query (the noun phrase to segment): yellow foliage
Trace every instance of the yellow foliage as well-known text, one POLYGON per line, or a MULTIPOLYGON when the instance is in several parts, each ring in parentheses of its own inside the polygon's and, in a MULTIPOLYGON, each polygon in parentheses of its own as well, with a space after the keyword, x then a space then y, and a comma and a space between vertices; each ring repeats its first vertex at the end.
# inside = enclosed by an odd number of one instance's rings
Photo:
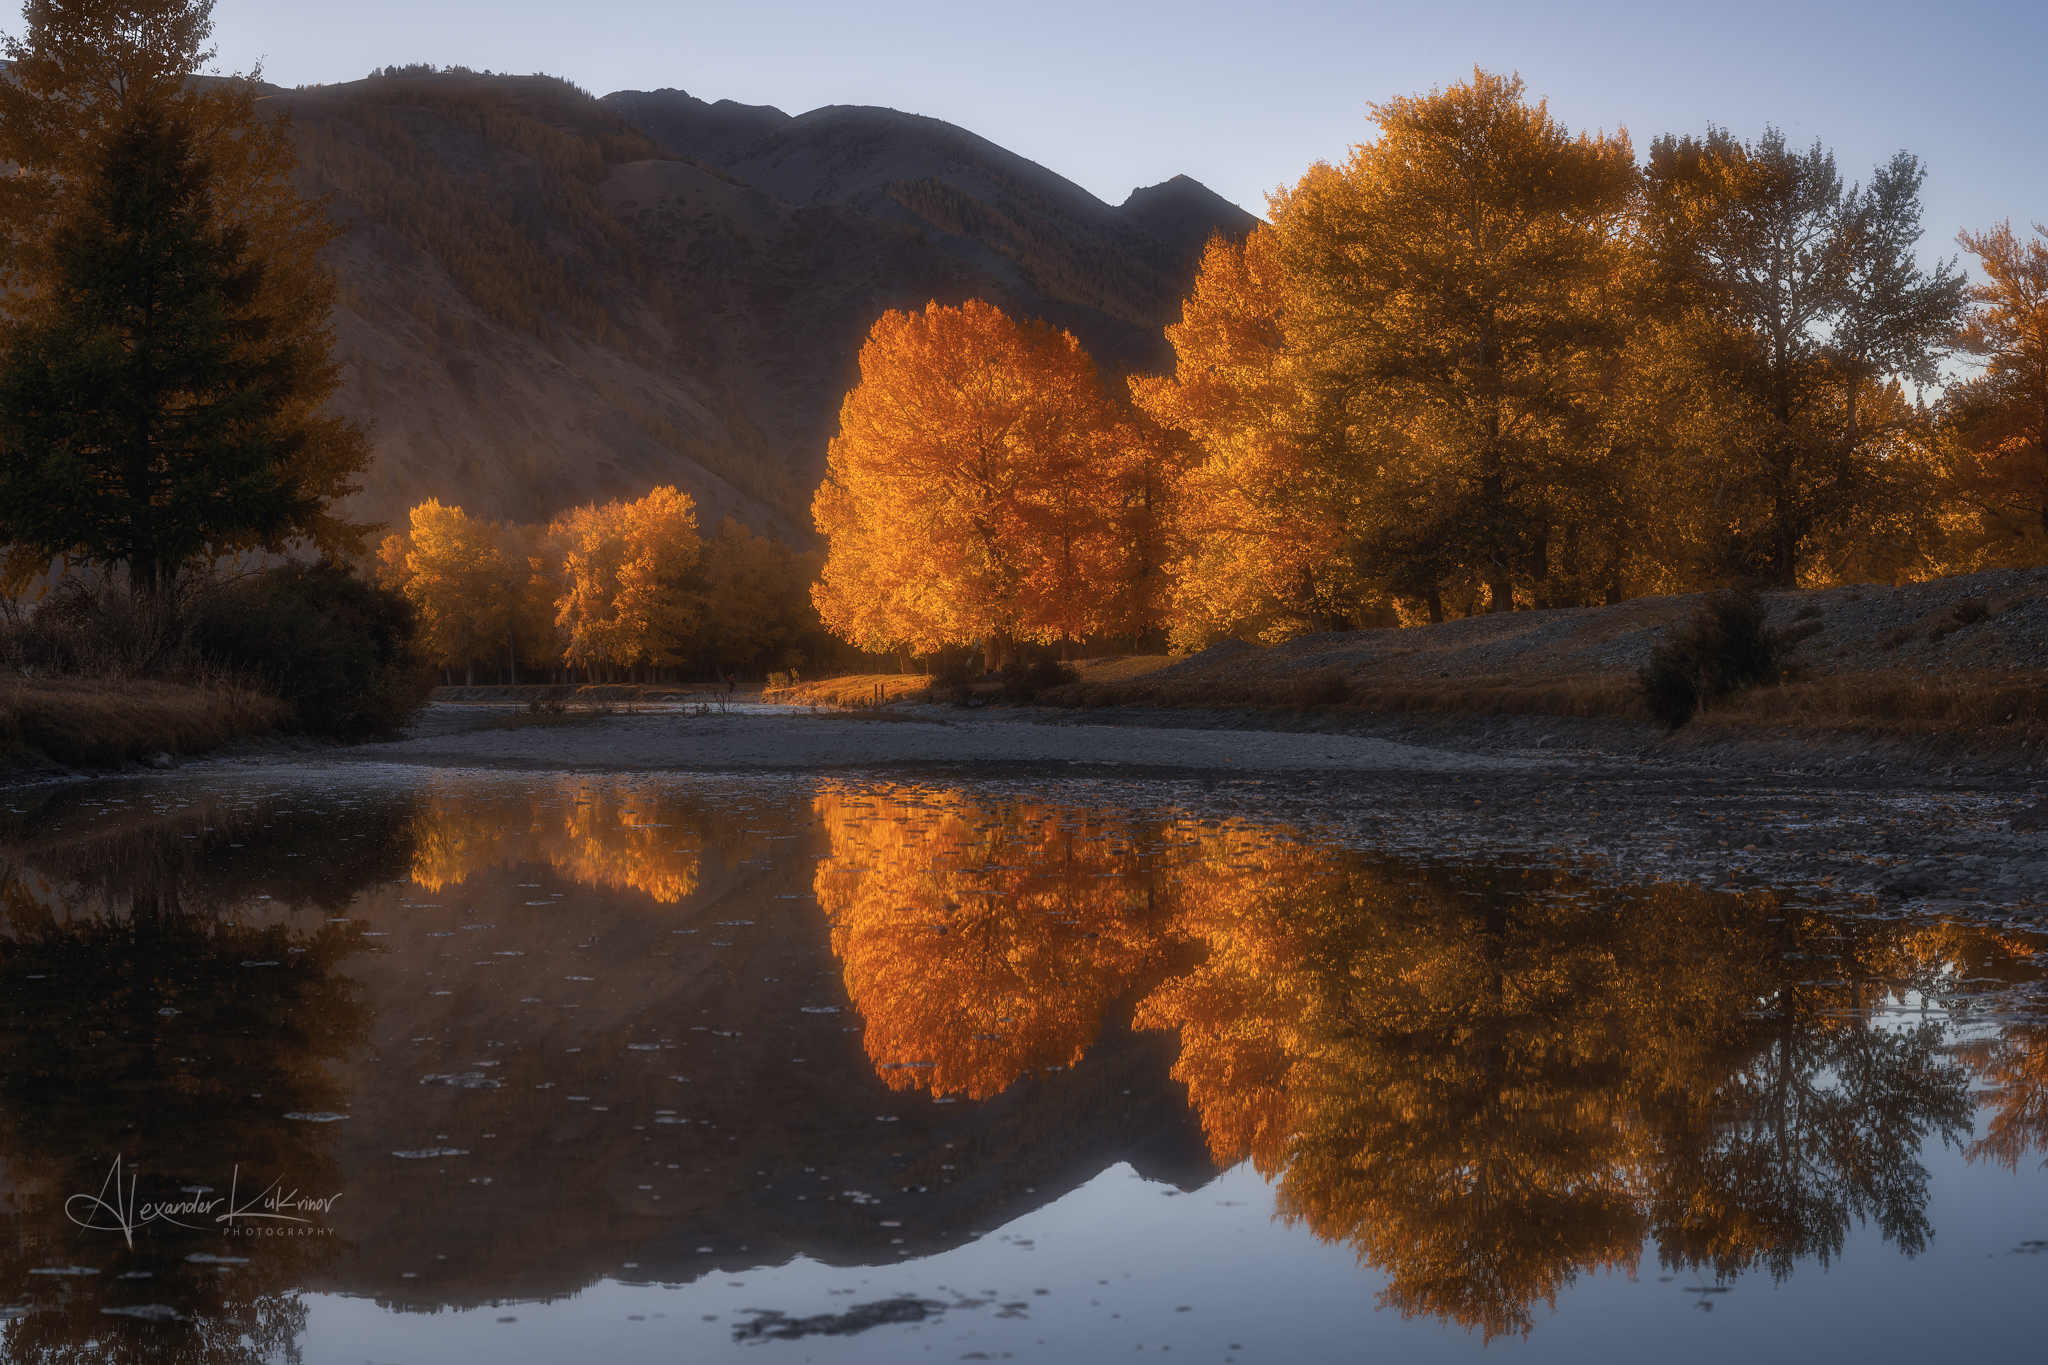
POLYGON ((1296 358, 1286 349, 1285 316, 1290 286, 1271 231, 1256 230, 1240 245, 1212 237, 1180 322, 1165 329, 1177 357, 1172 378, 1139 378, 1131 383, 1135 403, 1156 421, 1188 434, 1198 455, 1174 489, 1175 531, 1180 553, 1172 562, 1171 630, 1175 644, 1197 649, 1230 634, 1276 641, 1315 627, 1320 607, 1319 581, 1341 546, 1342 524, 1334 509, 1318 504, 1300 433, 1305 417, 1296 358))
POLYGON ((860 355, 861 381, 846 398, 812 512, 830 547, 814 600, 828 628, 865 648, 930 650, 980 639, 1072 639, 1102 628, 1120 508, 1114 455, 1117 419, 1090 359, 1071 335, 1040 323, 1019 324, 985 301, 970 301, 957 309, 934 304, 921 313, 889 312, 876 323, 860 355))
POLYGON ((637 790, 616 780, 580 781, 545 787, 537 793, 488 797, 465 787, 434 794, 414 823, 413 881, 434 892, 488 870, 526 865, 549 866, 562 877, 587 886, 641 891, 662 904, 676 904, 696 890, 701 854, 690 826, 692 812, 672 800, 637 790))
MULTIPOLYGON (((1905 934, 1760 895, 1723 896, 1683 883, 1610 892, 1548 870, 1415 867, 1326 849, 1283 829, 1163 821, 902 786, 830 788, 816 802, 832 846, 815 879, 871 1059, 891 1087, 984 1098, 1044 1069, 1075 1065, 1124 1008, 1137 1027, 1173 1030, 1182 1080, 1220 1164, 1249 1159, 1275 1183, 1279 1212, 1387 1273, 1386 1305, 1502 1334, 1528 1331, 1533 1309, 1589 1270, 1633 1270, 1648 1241, 1666 1265, 1728 1275, 1831 1254, 1864 1209, 1909 1253, 1927 1236, 1924 1192, 1910 1179, 1923 1141, 1967 1130, 1967 1074, 1941 1052, 1941 1032, 1874 1025, 1866 1011, 1889 994, 1997 972, 2013 950, 1975 932, 1905 934), (1835 1086, 1860 1096, 1854 1133, 1839 1130, 1835 1086), (1800 963, 1820 943, 1830 958, 1822 980, 1800 963)), ((1970 1063, 2001 1086, 2002 1119, 1981 1153, 2005 1162, 2042 1141, 2040 1069, 2031 1034, 2012 1033, 1970 1063)))
POLYGON ((564 583, 556 620, 569 634, 564 656, 574 665, 675 663, 676 649, 696 626, 699 605, 688 584, 701 555, 693 500, 671 486, 657 488, 635 503, 612 502, 575 508, 557 519, 550 530, 562 548, 564 583))

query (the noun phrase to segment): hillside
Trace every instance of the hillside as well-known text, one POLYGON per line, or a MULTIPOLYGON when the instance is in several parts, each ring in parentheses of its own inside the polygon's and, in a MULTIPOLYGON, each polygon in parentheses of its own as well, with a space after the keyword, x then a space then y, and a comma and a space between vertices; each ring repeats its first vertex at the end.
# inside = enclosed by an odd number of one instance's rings
POLYGON ((799 545, 812 542, 808 506, 865 331, 884 310, 977 298, 1072 329, 1105 363, 1153 369, 1166 362, 1162 336, 1210 231, 1245 232, 1255 220, 1184 177, 1135 193, 1121 209, 961 128, 888 110, 833 107, 793 117, 773 108, 697 100, 679 91, 623 92, 598 101, 561 80, 451 72, 392 76, 271 94, 265 105, 290 115, 302 148, 301 184, 350 229, 328 252, 343 287, 335 328, 348 379, 336 406, 373 424, 377 460, 353 511, 389 523, 429 496, 489 517, 541 520, 568 506, 675 482, 696 498, 707 530, 726 514, 799 545))

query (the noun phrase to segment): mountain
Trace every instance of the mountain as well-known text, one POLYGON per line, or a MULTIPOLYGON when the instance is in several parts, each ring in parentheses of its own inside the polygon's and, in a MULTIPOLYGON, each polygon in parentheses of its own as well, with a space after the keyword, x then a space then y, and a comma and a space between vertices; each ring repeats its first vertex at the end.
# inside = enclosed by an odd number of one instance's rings
POLYGON ((893 110, 834 106, 800 115, 664 90, 593 97, 562 80, 452 72, 392 75, 270 94, 265 106, 289 113, 301 149, 301 189, 323 197, 348 230, 326 253, 342 284, 334 326, 347 380, 335 407, 372 424, 377 459, 351 511, 397 525, 411 505, 432 496, 487 517, 540 521, 569 506, 674 482, 697 499, 706 531, 727 515, 800 546, 814 541, 807 510, 866 331, 882 312, 979 297, 1072 330, 1106 366, 1158 370, 1172 361, 1162 340, 1210 232, 1244 233, 1256 220, 1184 176, 1134 193, 1120 208, 962 128, 893 110))
POLYGON ((703 159, 789 122, 791 116, 772 106, 743 105, 726 99, 711 104, 675 89, 666 88, 652 92, 620 91, 604 97, 603 102, 670 151, 688 158, 703 159))

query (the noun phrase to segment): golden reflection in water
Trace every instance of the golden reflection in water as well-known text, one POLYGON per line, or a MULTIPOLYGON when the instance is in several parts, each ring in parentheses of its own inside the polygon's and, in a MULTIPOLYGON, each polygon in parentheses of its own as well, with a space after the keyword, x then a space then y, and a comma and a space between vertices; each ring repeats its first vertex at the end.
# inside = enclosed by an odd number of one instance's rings
POLYGON ((676 904, 696 891, 701 856, 698 811, 681 797, 616 779, 559 779, 524 793, 484 792, 459 784, 430 792, 415 820, 412 879, 432 893, 489 869, 544 864, 565 879, 589 886, 640 891, 663 904, 676 904))
POLYGON ((1079 1063, 1113 1011, 1179 1036, 1177 1066, 1219 1164, 1249 1160, 1275 1184, 1278 1211, 1387 1274, 1382 1303, 1497 1334, 1529 1332, 1533 1308, 1588 1271, 1634 1271, 1647 1246, 1667 1269, 1788 1274, 1799 1259, 1832 1260, 1853 1224, 1868 1220, 1908 1254, 1928 1238, 1923 1140, 1961 1141, 1970 1130, 1969 1067, 2001 1087, 1982 1154, 2004 1160, 2044 1135, 2041 1052, 2017 1029, 1960 1060, 1939 1023, 1874 1025, 1872 1009, 2016 967, 2012 947, 1969 928, 1899 932, 1759 894, 1733 897, 1686 884, 1597 890, 1558 871, 1422 868, 1314 847, 1285 830, 1189 820, 1152 822, 1046 805, 1000 805, 921 788, 841 788, 818 799, 833 851, 816 882, 872 1059, 892 1086, 987 1097, 1043 1067, 1079 1063))
POLYGON ((1121 818, 1023 804, 977 803, 953 794, 900 786, 878 796, 853 788, 827 787, 814 801, 831 853, 818 863, 815 885, 850 996, 866 1020, 866 1051, 891 1087, 986 1098, 1028 1073, 1076 1063, 1099 1035, 1111 1005, 1156 971, 1173 942, 1159 889, 1141 872, 1133 827, 1121 818))

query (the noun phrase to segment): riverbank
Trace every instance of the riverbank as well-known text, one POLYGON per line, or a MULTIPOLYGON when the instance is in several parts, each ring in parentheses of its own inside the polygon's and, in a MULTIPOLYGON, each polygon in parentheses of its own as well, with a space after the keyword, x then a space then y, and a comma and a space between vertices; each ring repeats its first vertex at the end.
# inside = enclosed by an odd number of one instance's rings
POLYGON ((240 741, 270 737, 295 716, 290 704, 245 687, 128 680, 11 677, 0 682, 0 772, 29 777, 87 767, 103 769, 171 760, 216 751, 240 741))
POLYGON ((1455 735, 1320 732, 1335 717, 1293 717, 1297 730, 1243 729, 1243 713, 1178 711, 1151 718, 1125 711, 1117 724, 1085 724, 1070 714, 1018 711, 986 720, 909 706, 875 714, 770 712, 745 704, 723 715, 690 708, 535 719, 502 707, 435 705, 407 739, 304 753, 250 751, 212 761, 208 783, 318 774, 323 783, 419 771, 438 788, 458 791, 483 772, 645 777, 649 780, 876 782, 995 790, 1014 800, 1123 806, 1159 805, 1325 833, 1346 844, 1476 863, 1499 861, 1582 868, 1633 882, 1682 880, 1720 889, 1870 898, 1873 913, 1963 913, 2034 925, 2048 915, 2048 807, 2010 772, 1983 777, 1864 760, 1827 772, 1732 766, 1695 747, 1628 755, 1610 733, 1605 747, 1527 747, 1524 716, 1460 722, 1455 735))

